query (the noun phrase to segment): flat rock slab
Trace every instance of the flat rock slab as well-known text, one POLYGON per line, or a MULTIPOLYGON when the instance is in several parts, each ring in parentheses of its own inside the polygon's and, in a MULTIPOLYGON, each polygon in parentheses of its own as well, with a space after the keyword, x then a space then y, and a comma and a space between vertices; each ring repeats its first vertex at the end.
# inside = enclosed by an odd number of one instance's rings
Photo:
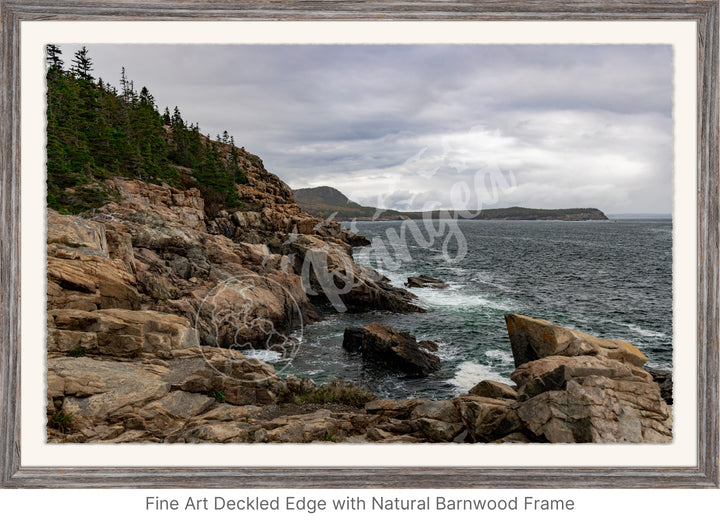
POLYGON ((195 394, 182 391, 174 391, 160 399, 152 402, 145 406, 138 414, 145 419, 156 417, 160 414, 167 415, 179 419, 188 419, 203 412, 215 404, 215 400, 208 396, 200 394, 195 394))
POLYGON ((119 309, 108 309, 92 312, 70 309, 48 311, 48 351, 66 353, 81 350, 88 353, 122 357, 136 357, 140 352, 166 353, 170 350, 198 345, 197 333, 187 319, 171 314, 147 310, 142 311, 119 309))
POLYGON ((91 426, 105 423, 124 409, 132 409, 143 406, 166 395, 170 386, 156 374, 136 364, 112 361, 102 361, 84 357, 78 358, 61 358, 48 360, 48 375, 55 375, 56 392, 65 395, 62 407, 63 413, 72 415, 71 423, 74 427, 91 426))

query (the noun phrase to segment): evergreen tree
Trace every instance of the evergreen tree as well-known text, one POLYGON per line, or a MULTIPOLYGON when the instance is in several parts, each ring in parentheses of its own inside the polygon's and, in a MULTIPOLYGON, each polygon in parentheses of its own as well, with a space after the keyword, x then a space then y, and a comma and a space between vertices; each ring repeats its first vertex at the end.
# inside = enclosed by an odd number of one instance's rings
POLYGON ((121 70, 121 76, 120 83, 121 95, 127 102, 130 98, 130 85, 127 79, 125 67, 123 66, 121 70))
POLYGON ((55 68, 62 69, 64 63, 60 57, 62 53, 61 49, 57 45, 51 44, 46 46, 46 62, 49 68, 55 68))
POLYGON ((202 136, 198 125, 185 123, 177 106, 172 113, 166 107, 163 116, 159 113, 153 96, 145 86, 136 94, 133 82, 128 80, 124 68, 121 77, 121 92, 100 80, 96 84, 91 80, 92 62, 85 47, 77 52, 70 72, 63 72, 60 48, 48 46, 46 56, 49 67, 47 75, 47 197, 49 206, 62 212, 76 213, 101 206, 112 197, 104 179, 116 176, 134 178, 156 183, 164 182, 181 187, 193 186, 200 189, 206 204, 206 215, 211 218, 221 209, 241 206, 235 183, 245 182, 237 149, 231 146, 229 156, 219 144, 232 144, 235 140, 226 133, 216 142, 202 136), (175 166, 188 167, 192 175, 181 179, 175 166), (163 126, 170 125, 169 134, 163 126))
POLYGON ((74 75, 81 79, 92 82, 93 78, 90 73, 92 70, 92 62, 88 55, 88 49, 84 46, 75 53, 73 61, 72 60, 73 65, 71 70, 74 75))

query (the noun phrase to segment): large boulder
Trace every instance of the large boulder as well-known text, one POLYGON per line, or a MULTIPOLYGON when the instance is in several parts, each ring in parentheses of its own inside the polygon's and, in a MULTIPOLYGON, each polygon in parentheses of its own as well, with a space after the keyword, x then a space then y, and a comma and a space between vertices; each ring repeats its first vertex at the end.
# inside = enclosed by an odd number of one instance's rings
POLYGON ((576 356, 584 355, 597 356, 604 356, 640 367, 647 363, 647 358, 633 345, 624 341, 603 339, 575 330, 565 328, 542 319, 536 319, 522 315, 508 313, 505 317, 516 368, 527 362, 553 355, 576 356))
POLYGON ((426 376, 440 369, 440 363, 439 358, 423 349, 413 335, 375 322, 363 328, 349 327, 345 329, 343 347, 351 351, 358 351, 365 358, 393 369, 401 371, 413 376, 426 376))
POLYGON ((199 353, 194 349, 186 349, 187 355, 183 356, 183 364, 171 363, 176 369, 182 370, 183 374, 174 376, 173 388, 192 393, 201 393, 212 396, 216 396, 224 402, 234 405, 263 405, 275 403, 279 394, 287 389, 286 385, 277 375, 273 366, 256 359, 249 359, 237 351, 202 346, 199 353))
POLYGON ((490 380, 483 380, 473 387, 468 393, 471 395, 499 399, 510 399, 514 400, 518 398, 517 390, 510 385, 490 380))
POLYGON ((672 441, 671 414, 652 375, 642 368, 647 359, 630 343, 602 339, 574 330, 570 330, 545 321, 512 314, 506 317, 514 356, 518 367, 510 376, 518 385, 518 399, 520 403, 517 414, 527 430, 539 439, 551 442, 598 442, 664 443, 672 441))
POLYGON ((623 378, 613 379, 597 375, 575 377, 567 381, 564 389, 546 391, 531 398, 520 406, 518 414, 528 429, 536 435, 555 443, 594 442, 669 443, 672 439, 672 431, 668 423, 670 412, 662 401, 658 390, 651 388, 649 384, 635 379, 623 378))
POLYGON ((463 395, 456 398, 455 402, 464 424, 474 441, 488 442, 497 440, 523 429, 523 425, 517 413, 518 404, 514 400, 489 398, 472 395, 463 395))

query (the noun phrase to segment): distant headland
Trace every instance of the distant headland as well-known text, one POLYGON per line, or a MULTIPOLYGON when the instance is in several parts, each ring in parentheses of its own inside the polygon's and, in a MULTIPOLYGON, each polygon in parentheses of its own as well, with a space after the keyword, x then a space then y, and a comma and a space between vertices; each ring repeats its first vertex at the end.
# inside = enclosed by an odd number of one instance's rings
POLYGON ((303 212, 316 217, 324 218, 332 215, 335 220, 343 221, 356 220, 379 220, 383 221, 413 219, 417 220, 429 217, 437 219, 448 214, 454 216, 465 217, 476 220, 551 220, 570 221, 609 220, 601 210, 594 208, 541 209, 528 208, 515 206, 507 208, 486 209, 481 211, 453 210, 435 210, 431 212, 387 210, 380 210, 373 207, 363 206, 351 200, 337 189, 327 186, 312 188, 305 188, 293 190, 296 203, 300 206, 303 212))

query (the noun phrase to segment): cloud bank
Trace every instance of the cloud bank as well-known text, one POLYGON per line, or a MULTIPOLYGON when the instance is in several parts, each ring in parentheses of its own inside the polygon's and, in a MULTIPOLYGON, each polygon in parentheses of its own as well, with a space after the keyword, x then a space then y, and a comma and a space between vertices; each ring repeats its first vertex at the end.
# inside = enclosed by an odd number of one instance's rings
MULTIPOLYGON (((262 157, 267 167, 294 188, 331 185, 361 204, 385 206, 402 210, 453 207, 467 187, 476 190, 478 177, 492 169, 514 182, 512 190, 493 195, 473 195, 486 207, 519 205, 531 207, 597 207, 608 213, 669 213, 672 209, 673 140, 672 119, 672 48, 657 45, 127 45, 88 45, 97 76, 117 86, 123 65, 137 88, 148 86, 160 108, 178 106, 186 120, 199 123, 202 131, 213 136, 227 130, 238 144, 262 157)), ((64 45, 66 64, 76 48, 64 45)))

